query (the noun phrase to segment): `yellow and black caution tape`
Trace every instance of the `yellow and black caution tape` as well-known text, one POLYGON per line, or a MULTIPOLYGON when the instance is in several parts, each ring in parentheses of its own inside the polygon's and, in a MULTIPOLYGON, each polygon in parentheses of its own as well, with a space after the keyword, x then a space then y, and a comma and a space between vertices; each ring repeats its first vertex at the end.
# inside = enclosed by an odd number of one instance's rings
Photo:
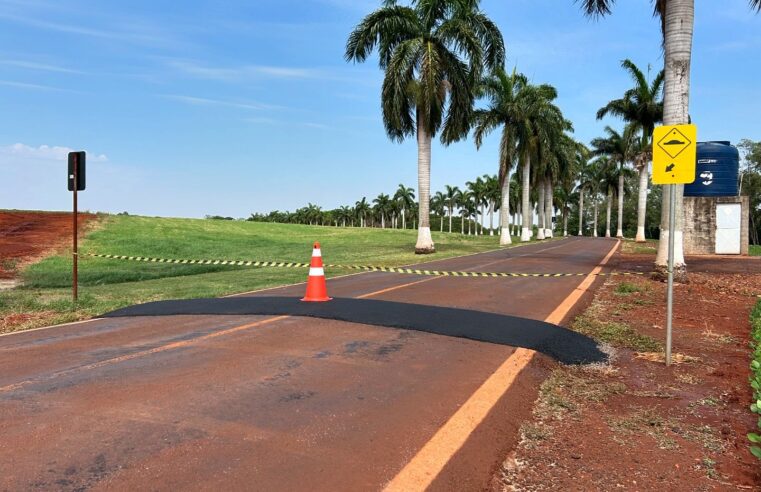
MULTIPOLYGON (((366 271, 431 276, 472 277, 536 277, 549 278, 586 276, 590 273, 532 273, 498 272, 450 271, 415 269, 417 268, 358 265, 324 264, 325 268, 345 269, 366 271)), ((136 256, 101 254, 89 253, 87 256, 100 258, 164 264, 241 266, 262 267, 293 268, 310 268, 310 263, 264 261, 230 260, 203 260, 171 259, 136 256)), ((644 275, 644 272, 608 272, 594 274, 598 276, 633 276, 644 275)))
POLYGON ((193 265, 216 265, 239 266, 270 267, 301 268, 309 267, 310 263, 280 262, 258 261, 232 260, 203 260, 171 259, 136 256, 101 254, 95 254, 91 253, 86 256, 110 259, 155 263, 193 265))

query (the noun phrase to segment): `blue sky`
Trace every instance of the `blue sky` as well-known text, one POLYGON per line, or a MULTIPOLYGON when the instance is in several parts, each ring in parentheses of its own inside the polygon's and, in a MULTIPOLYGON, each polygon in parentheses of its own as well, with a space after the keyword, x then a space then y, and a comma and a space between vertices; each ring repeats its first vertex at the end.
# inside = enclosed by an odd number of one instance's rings
MULTIPOLYGON (((416 187, 416 148, 413 139, 398 145, 387 140, 380 120, 379 95, 382 75, 374 61, 356 66, 343 61, 344 42, 352 27, 381 2, 361 0, 187 0, 180 5, 175 1, 0 0, 0 168, 3 178, 0 208, 69 209, 70 196, 65 187, 65 154, 70 149, 88 150, 88 190, 81 195, 82 209, 195 218, 211 213, 245 218, 251 211, 292 210, 312 201, 328 209, 393 191, 400 182, 416 187)), ((623 57, 656 71, 662 64, 658 22, 652 18, 649 0, 621 0, 612 16, 597 22, 584 18, 572 0, 482 0, 482 9, 499 24, 507 44, 507 68, 515 66, 537 83, 550 83, 558 87, 560 106, 575 125, 577 139, 587 142, 600 134, 605 124, 621 125, 616 120, 596 121, 593 114, 607 101, 622 94, 631 83, 618 65, 623 57)), ((691 113, 701 140, 761 139, 757 117, 761 112, 761 67, 757 57, 761 44, 761 16, 750 13, 746 0, 696 0, 696 24, 693 60, 691 113)), ((461 184, 477 175, 496 172, 496 135, 477 153, 471 140, 433 149, 432 189, 461 184)))

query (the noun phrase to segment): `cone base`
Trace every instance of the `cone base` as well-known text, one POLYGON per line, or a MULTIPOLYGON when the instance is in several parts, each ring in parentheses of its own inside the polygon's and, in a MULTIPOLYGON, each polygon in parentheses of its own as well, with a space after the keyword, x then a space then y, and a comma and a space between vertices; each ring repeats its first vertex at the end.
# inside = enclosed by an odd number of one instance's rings
POLYGON ((321 298, 311 298, 305 297, 301 299, 299 299, 303 302, 326 302, 331 300, 334 299, 329 297, 321 298))

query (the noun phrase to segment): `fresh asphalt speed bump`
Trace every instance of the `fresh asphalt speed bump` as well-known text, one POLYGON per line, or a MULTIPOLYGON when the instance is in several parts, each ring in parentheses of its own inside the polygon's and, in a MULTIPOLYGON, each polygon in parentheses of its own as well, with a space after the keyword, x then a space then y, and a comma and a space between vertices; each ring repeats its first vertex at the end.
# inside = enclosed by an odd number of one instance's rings
MULTIPOLYGON (((550 278, 587 276, 589 273, 535 273, 501 272, 449 271, 367 265, 355 265, 325 264, 326 268, 357 270, 365 271, 430 276, 471 277, 484 277, 497 278, 501 277, 522 278, 550 278)), ((173 259, 133 256, 89 253, 85 256, 91 257, 118 260, 153 263, 188 265, 207 265, 286 268, 310 268, 310 263, 268 261, 228 260, 219 260, 173 259)), ((644 272, 634 272, 627 271, 621 272, 594 273, 597 276, 642 276, 644 272)))

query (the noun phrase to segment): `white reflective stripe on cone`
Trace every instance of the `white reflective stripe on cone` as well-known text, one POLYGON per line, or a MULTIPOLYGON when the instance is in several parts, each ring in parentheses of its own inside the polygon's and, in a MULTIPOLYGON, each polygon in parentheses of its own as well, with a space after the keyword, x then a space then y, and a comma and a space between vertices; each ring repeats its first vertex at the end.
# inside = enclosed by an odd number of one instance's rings
POLYGON ((324 276, 324 269, 321 267, 310 267, 309 274, 309 276, 324 276))
POLYGON ((317 248, 313 249, 313 257, 321 257, 321 249, 317 248))

